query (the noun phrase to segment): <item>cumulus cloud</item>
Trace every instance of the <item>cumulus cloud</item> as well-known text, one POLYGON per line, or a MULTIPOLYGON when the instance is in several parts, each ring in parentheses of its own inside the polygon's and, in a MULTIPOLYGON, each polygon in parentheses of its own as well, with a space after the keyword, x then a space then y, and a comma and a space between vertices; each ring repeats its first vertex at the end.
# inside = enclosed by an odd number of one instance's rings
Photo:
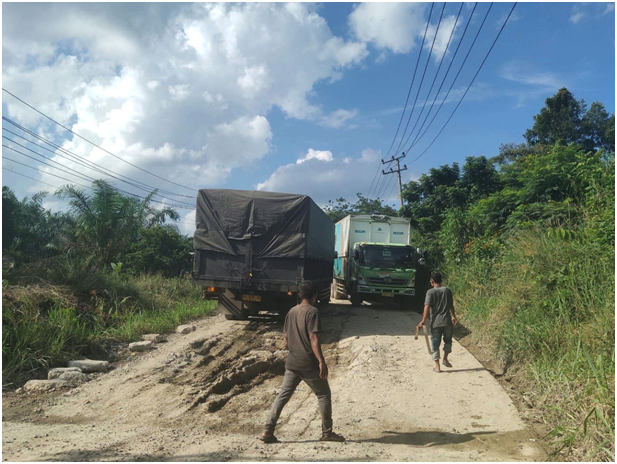
MULTIPOLYGON (((368 147, 357 156, 336 157, 329 151, 317 151, 313 149, 309 149, 306 154, 298 158, 295 163, 291 163, 278 167, 267 179, 256 186, 257 190, 300 193, 311 196, 318 204, 325 205, 329 200, 341 197, 354 201, 357 193, 367 194, 379 163, 381 152, 368 147)), ((396 203, 398 193, 395 188, 391 188, 394 184, 388 179, 388 188, 384 190, 384 196, 389 196, 386 200, 390 203, 396 203)), ((405 170, 404 183, 418 177, 405 170)))
POLYGON ((315 150, 310 148, 305 156, 297 159, 296 164, 301 164, 305 162, 313 159, 327 162, 331 162, 333 159, 332 153, 329 151, 325 151, 315 150))
MULTIPOLYGON (((3 7, 3 86, 78 133, 125 159, 172 181, 196 188, 221 185, 234 169, 246 168, 269 153, 273 135, 267 115, 274 106, 280 108, 286 116, 340 128, 355 116, 354 110, 340 110, 325 115, 313 89, 317 83, 340 79, 346 70, 361 63, 368 54, 365 43, 334 36, 326 22, 310 4, 86 4, 14 4, 3 7)), ((162 182, 134 169, 79 139, 57 130, 35 113, 9 97, 4 96, 3 101, 9 117, 50 137, 77 154, 141 181, 160 186, 162 182)))
POLYGON ((369 42, 379 49, 387 49, 395 53, 406 53, 412 50, 415 46, 420 41, 426 25, 425 14, 426 4, 420 3, 404 2, 400 3, 362 3, 356 7, 349 17, 349 23, 352 31, 357 38, 364 42, 369 42))

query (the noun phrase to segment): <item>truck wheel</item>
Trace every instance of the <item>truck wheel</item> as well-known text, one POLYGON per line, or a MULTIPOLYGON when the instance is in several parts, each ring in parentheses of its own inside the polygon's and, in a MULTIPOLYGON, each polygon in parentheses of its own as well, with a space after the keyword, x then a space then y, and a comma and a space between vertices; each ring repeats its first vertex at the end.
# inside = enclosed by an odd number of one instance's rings
POLYGON ((351 302, 352 306, 357 307, 355 306, 360 306, 362 302, 362 300, 361 296, 357 293, 356 294, 355 292, 351 294, 351 302))
POLYGON ((226 320, 235 320, 238 318, 235 315, 227 313, 224 314, 226 320))

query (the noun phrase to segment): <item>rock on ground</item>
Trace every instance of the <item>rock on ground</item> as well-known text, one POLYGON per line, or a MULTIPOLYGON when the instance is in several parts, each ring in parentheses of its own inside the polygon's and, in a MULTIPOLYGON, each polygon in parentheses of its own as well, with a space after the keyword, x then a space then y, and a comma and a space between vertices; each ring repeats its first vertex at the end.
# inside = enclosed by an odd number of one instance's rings
POLYGON ((143 341, 139 342, 129 343, 129 351, 134 352, 139 352, 146 351, 150 350, 154 348, 153 343, 152 341, 143 341))
POLYGON ((69 387, 73 385, 66 380, 58 379, 47 380, 30 380, 24 385, 23 390, 27 392, 45 392, 53 390, 58 388, 69 387))
POLYGON ((60 378, 62 374, 71 372, 80 373, 82 372, 80 368, 76 367, 64 367, 60 368, 53 368, 48 371, 48 379, 51 379, 60 378))
POLYGON ((187 334, 195 330, 196 329, 194 325, 181 325, 177 327, 176 332, 182 334, 187 334))
POLYGON ((68 366, 80 368, 82 372, 86 373, 99 372, 106 372, 109 367, 109 361, 92 360, 86 359, 84 360, 79 360, 69 361, 68 366))
POLYGON ((57 378, 60 380, 64 380, 72 384, 72 385, 76 385, 80 384, 89 380, 89 376, 81 372, 74 372, 68 371, 70 372, 65 372, 60 374, 57 378))

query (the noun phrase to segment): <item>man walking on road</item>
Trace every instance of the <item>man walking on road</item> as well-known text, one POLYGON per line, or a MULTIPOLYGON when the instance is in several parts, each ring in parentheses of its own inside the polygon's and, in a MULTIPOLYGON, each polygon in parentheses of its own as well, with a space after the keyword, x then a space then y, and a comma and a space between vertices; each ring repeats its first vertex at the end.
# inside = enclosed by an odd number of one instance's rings
POLYGON ((458 322, 455 313, 453 302, 453 296, 450 289, 441 285, 442 277, 439 272, 432 272, 430 282, 433 288, 429 289, 426 295, 423 317, 417 328, 422 328, 430 312, 431 321, 430 325, 432 348, 432 357, 435 362, 433 372, 441 373, 440 362, 440 354, 439 349, 442 337, 444 342, 444 350, 443 365, 447 367, 453 367, 448 360, 452 347, 453 328, 458 322))
POLYGON ((330 441, 341 442, 346 441, 344 437, 333 432, 331 393, 328 381, 328 368, 323 355, 319 338, 321 330, 321 323, 318 310, 314 305, 317 298, 317 287, 313 282, 305 281, 300 286, 299 296, 302 302, 290 310, 285 319, 284 333, 289 352, 285 367, 286 371, 280 391, 272 407, 263 434, 260 438, 264 443, 274 443, 278 442, 274 432, 277 422, 284 407, 290 399, 299 383, 303 381, 311 388, 317 397, 322 421, 322 435, 319 441, 330 441))

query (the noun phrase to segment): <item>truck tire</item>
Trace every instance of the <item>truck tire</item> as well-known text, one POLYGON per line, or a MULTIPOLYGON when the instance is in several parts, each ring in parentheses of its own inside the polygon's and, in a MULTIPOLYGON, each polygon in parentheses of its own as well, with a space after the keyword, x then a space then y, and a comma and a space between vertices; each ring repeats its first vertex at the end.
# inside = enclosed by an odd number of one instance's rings
POLYGON ((351 295, 351 302, 352 306, 356 307, 361 305, 362 301, 361 295, 356 292, 352 292, 351 295))
POLYGON ((227 313, 224 314, 226 320, 235 320, 238 318, 235 315, 227 313))

